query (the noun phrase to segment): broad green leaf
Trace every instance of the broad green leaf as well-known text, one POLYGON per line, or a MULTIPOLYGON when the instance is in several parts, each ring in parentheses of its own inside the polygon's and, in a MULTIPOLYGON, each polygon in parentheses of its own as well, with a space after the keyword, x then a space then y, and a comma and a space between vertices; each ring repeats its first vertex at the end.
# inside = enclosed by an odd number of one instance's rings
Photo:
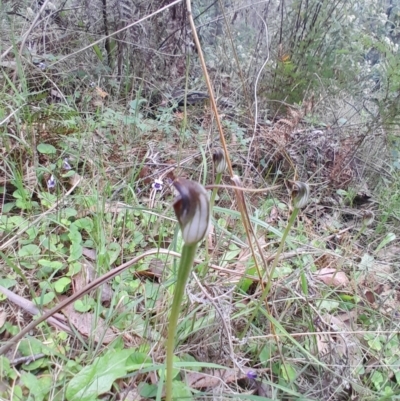
POLYGON ((107 251, 109 255, 109 263, 110 265, 114 263, 117 259, 121 251, 121 246, 117 243, 110 243, 107 248, 107 251))
POLYGON ((0 356, 0 377, 14 379, 12 380, 16 379, 17 375, 17 372, 11 367, 10 362, 5 356, 0 356))
POLYGON ((54 288, 56 292, 61 293, 65 292, 68 288, 71 282, 71 279, 67 277, 62 277, 54 283, 54 288))
POLYGON ((135 369, 137 364, 138 365, 147 363, 151 363, 151 359, 148 355, 147 353, 141 352, 135 352, 131 355, 130 355, 128 359, 126 364, 128 372, 129 371, 131 371, 131 364, 135 369))
POLYGON ((67 276, 73 276, 81 271, 82 266, 80 262, 74 262, 70 264, 69 267, 68 271, 67 276))
POLYGON ((40 259, 38 262, 38 264, 44 267, 47 267, 53 270, 54 271, 61 269, 63 266, 62 262, 58 261, 51 261, 44 259, 40 259))
POLYGON ((37 146, 37 148, 38 152, 44 154, 54 154, 56 153, 56 149, 53 145, 49 144, 42 143, 37 146))
POLYGON ((123 350, 115 352, 114 350, 110 350, 104 355, 95 359, 91 365, 85 367, 71 379, 66 390, 66 398, 70 401, 93 401, 96 397, 109 391, 114 381, 126 375, 127 371, 126 362, 129 357, 135 350, 123 350))
POLYGON ((328 311, 337 310, 339 303, 338 301, 330 300, 322 300, 319 304, 319 310, 324 310, 328 311))
POLYGON ((173 399, 174 399, 182 401, 189 401, 193 400, 192 393, 189 387, 182 382, 180 381, 174 381, 173 384, 173 399))
POLYGON ((74 177, 73 176, 77 173, 73 170, 68 171, 67 173, 60 175, 64 178, 74 177))
POLYGON ((384 379, 383 375, 380 371, 376 370, 372 373, 371 380, 377 390, 380 390, 382 385, 384 381, 384 379))
POLYGON ((75 221, 71 227, 72 230, 72 227, 76 227, 77 228, 86 230, 87 232, 91 232, 93 228, 93 222, 90 218, 86 217, 85 218, 81 218, 75 221))
POLYGON ((55 293, 53 292, 49 292, 47 293, 46 293, 42 296, 41 296, 34 298, 34 303, 35 301, 36 305, 43 306, 41 305, 46 305, 52 301, 55 297, 55 293))
POLYGON ((82 237, 79 231, 78 232, 76 228, 75 229, 71 229, 68 235, 68 236, 71 241, 70 250, 70 254, 68 260, 68 262, 72 262, 78 260, 82 255, 83 248, 82 245, 82 237))
POLYGON ((81 299, 76 301, 74 304, 74 306, 75 310, 82 313, 87 312, 91 309, 93 305, 93 301, 91 298, 85 297, 81 299))
POLYGON ((19 200, 26 200, 29 196, 28 192, 27 190, 23 188, 20 188, 13 192, 14 199, 15 198, 19 200))
POLYGON ((157 394, 158 388, 158 386, 146 383, 140 383, 139 388, 139 392, 140 396, 146 399, 155 398, 157 394))
POLYGON ((16 285, 17 283, 17 281, 13 279, 5 278, 4 279, 0 279, 0 286, 1 286, 8 289, 16 285))
POLYGON ((14 202, 8 202, 10 203, 5 203, 2 208, 2 212, 3 214, 7 214, 9 212, 16 206, 16 203, 14 202))
MULTIPOLYGON (((17 284, 16 280, 6 278, 4 279, 0 279, 0 286, 1 286, 7 289, 16 285, 17 284)), ((7 296, 1 292, 0 293, 0 302, 5 300, 6 298, 7 300, 7 296)))
POLYGON ((72 208, 66 208, 62 210, 62 213, 63 217, 68 219, 69 217, 73 217, 77 215, 77 210, 72 208))
POLYGON ((51 388, 52 384, 52 378, 49 376, 43 376, 38 378, 34 375, 30 373, 23 373, 21 376, 21 381, 29 390, 31 395, 33 395, 35 401, 43 401, 49 392, 51 388))
POLYGON ((34 244, 30 244, 22 247, 21 248, 18 252, 19 257, 23 258, 26 257, 30 257, 39 255, 41 252, 40 247, 34 244))
POLYGON ((41 204, 46 207, 49 208, 57 201, 57 196, 49 192, 41 192, 40 195, 41 200, 41 204))
POLYGON ((292 365, 285 363, 286 364, 282 364, 280 368, 282 377, 288 382, 292 382, 296 379, 297 375, 296 371, 293 367, 292 365))

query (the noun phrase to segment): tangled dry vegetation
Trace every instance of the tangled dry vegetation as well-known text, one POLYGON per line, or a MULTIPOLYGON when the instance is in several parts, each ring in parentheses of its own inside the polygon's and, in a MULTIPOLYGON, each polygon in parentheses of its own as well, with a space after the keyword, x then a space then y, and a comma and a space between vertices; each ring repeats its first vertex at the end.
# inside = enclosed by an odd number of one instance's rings
MULTIPOLYGON (((0 341, 4 346, 38 314, 60 304, 118 266, 127 266, 97 289, 84 294, 36 327, 0 357, 0 400, 160 400, 163 396, 165 339, 177 262, 182 243, 170 205, 174 196, 170 185, 175 177, 187 177, 211 186, 215 180, 212 153, 220 146, 215 121, 187 24, 185 7, 181 4, 168 7, 169 1, 131 6, 116 1, 109 4, 108 22, 96 1, 93 13, 77 13, 49 11, 44 21, 29 32, 29 43, 18 42, 19 52, 3 52, 0 151, 0 341), (92 42, 166 6, 166 11, 117 34, 101 48, 92 42), (153 80, 145 74, 146 68, 158 77, 153 80), (70 27, 78 28, 91 35, 81 35, 70 27), (148 30, 150 22, 161 29, 148 30)), ((248 95, 238 90, 244 81, 225 72, 211 51, 209 33, 204 27, 202 41, 217 99, 218 110, 234 171, 248 190, 266 188, 265 192, 243 192, 254 234, 247 236, 233 189, 219 188, 213 213, 213 228, 199 251, 182 308, 177 339, 174 393, 176 399, 382 400, 400 396, 399 322, 398 219, 397 173, 387 166, 391 151, 387 129, 375 119, 365 121, 361 112, 350 120, 349 100, 306 91, 299 105, 278 101, 272 106, 260 96, 256 99, 260 117, 255 121, 254 108, 246 105, 248 95), (276 254, 291 212, 289 192, 292 180, 306 182, 311 186, 310 204, 299 215, 280 255, 276 254), (271 264, 280 257, 266 305, 257 305, 271 264), (249 318, 258 310, 250 327, 249 318), (262 281, 256 271, 261 265, 262 281)), ((29 31, 19 20, 8 18, 9 27, 29 31)), ((226 42, 219 43, 220 59, 227 62, 226 42)), ((18 17, 22 12, 16 3, 7 15, 18 17)), ((232 186, 232 179, 224 172, 222 184, 232 186)), ((70 2, 71 10, 81 9, 77 2, 70 2)), ((276 53, 277 63, 283 63, 281 51, 276 53)), ((8 35, 1 46, 12 45, 8 35)))

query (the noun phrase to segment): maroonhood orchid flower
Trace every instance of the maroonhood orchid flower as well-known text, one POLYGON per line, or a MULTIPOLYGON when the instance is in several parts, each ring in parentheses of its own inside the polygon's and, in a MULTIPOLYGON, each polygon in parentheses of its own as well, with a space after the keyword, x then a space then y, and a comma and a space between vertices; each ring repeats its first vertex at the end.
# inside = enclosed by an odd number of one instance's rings
POLYGON ((182 178, 177 178, 173 184, 179 194, 175 199, 173 205, 176 216, 182 232, 184 243, 174 291, 174 295, 168 323, 168 336, 166 348, 166 401, 172 401, 173 385, 173 362, 176 330, 181 306, 186 286, 194 260, 197 247, 206 235, 210 224, 210 203, 207 192, 203 186, 196 182, 182 178))
POLYGON ((223 173, 226 169, 227 165, 224 153, 222 149, 218 148, 214 150, 213 155, 213 161, 215 168, 216 173, 219 174, 223 173))
POLYGON ((307 204, 309 200, 310 190, 308 184, 302 182, 296 181, 293 184, 291 194, 292 200, 292 204, 295 209, 299 209, 304 208, 307 204))
POLYGON ((173 207, 181 229, 184 242, 189 245, 198 243, 204 238, 208 231, 210 224, 210 204, 208 194, 203 186, 196 182, 181 178, 177 178, 173 184, 178 192, 178 195, 174 201, 173 207))

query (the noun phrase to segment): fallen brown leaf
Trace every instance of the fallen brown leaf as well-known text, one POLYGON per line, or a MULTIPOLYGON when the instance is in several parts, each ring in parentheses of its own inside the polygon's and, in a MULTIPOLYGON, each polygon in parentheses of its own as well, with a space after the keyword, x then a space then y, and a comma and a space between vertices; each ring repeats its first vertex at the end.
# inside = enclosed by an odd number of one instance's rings
POLYGON ((97 317, 92 313, 80 313, 75 310, 73 304, 70 304, 63 309, 63 312, 68 319, 71 324, 83 335, 87 337, 93 334, 95 341, 99 343, 108 344, 118 337, 110 328, 108 328, 105 322, 101 317, 97 317))
POLYGON ((218 386, 222 382, 226 384, 242 379, 247 378, 247 374, 250 372, 255 373, 259 377, 263 373, 270 369, 259 369, 243 368, 243 371, 239 371, 238 369, 228 369, 224 370, 216 369, 211 371, 207 373, 193 372, 188 372, 185 376, 187 385, 192 388, 210 388, 218 386))
POLYGON ((344 272, 340 271, 335 270, 337 269, 331 268, 322 268, 315 273, 314 276, 317 280, 321 281, 327 285, 335 287, 345 287, 349 284, 349 280, 344 272))

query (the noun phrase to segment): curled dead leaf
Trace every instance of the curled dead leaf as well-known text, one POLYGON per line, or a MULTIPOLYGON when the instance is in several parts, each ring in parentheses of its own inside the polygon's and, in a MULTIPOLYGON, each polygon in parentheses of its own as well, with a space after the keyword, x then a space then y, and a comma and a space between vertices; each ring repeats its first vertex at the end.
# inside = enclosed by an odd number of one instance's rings
POLYGON ((331 268, 322 268, 316 272, 314 276, 317 280, 321 281, 327 285, 335 287, 345 287, 349 284, 349 280, 344 272, 340 271, 335 270, 337 269, 331 268))
POLYGON ((108 327, 105 321, 101 318, 92 313, 80 313, 75 310, 73 305, 67 305, 63 310, 63 312, 68 319, 71 324, 84 336, 89 337, 92 335, 96 342, 106 344, 108 344, 117 338, 117 334, 114 333, 112 329, 108 327))

